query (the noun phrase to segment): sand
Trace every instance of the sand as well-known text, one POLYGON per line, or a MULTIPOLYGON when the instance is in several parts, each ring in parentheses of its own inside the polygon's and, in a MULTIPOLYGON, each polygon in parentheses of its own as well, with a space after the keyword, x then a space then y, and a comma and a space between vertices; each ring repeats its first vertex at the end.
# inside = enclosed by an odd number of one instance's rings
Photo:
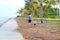
POLYGON ((47 24, 36 24, 34 27, 33 23, 29 24, 26 19, 22 19, 16 18, 17 24, 18 22, 18 28, 14 31, 17 31, 21 33, 22 33, 22 34, 24 38, 24 40, 60 40, 60 31, 59 33, 60 28, 60 27, 58 28, 57 26, 56 28, 56 24, 54 27, 54 25, 46 23, 47 24), (52 26, 52 27, 51 28, 51 26, 52 26))

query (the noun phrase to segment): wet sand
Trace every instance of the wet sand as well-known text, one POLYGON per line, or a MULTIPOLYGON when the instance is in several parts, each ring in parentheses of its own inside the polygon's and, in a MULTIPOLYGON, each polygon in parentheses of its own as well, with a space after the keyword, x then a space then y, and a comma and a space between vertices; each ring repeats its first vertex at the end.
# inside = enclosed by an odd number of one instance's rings
POLYGON ((0 27, 0 40, 24 40, 24 39, 21 33, 14 31, 15 30, 18 28, 17 21, 16 23, 15 19, 12 19, 10 20, 4 24, 4 25, 0 27))

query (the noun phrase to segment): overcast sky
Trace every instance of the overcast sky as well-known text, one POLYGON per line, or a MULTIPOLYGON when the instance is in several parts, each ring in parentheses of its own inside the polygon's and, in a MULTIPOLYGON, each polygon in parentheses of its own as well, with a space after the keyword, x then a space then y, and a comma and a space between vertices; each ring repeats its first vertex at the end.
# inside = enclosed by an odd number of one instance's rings
POLYGON ((10 17, 15 16, 17 11, 19 10, 17 9, 23 8, 25 4, 24 0, 0 0, 0 17, 10 17))

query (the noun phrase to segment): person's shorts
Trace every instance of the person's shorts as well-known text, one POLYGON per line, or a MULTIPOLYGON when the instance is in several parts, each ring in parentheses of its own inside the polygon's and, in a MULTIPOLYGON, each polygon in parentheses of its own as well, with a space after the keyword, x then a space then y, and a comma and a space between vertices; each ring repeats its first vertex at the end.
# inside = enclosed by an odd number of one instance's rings
POLYGON ((28 23, 31 23, 31 20, 28 20, 28 23))

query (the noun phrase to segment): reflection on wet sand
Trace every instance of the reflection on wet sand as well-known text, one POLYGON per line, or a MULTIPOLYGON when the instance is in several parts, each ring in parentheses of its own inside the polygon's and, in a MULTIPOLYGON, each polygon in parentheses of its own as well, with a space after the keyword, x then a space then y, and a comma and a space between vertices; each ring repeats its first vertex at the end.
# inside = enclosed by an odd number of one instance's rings
POLYGON ((12 31, 16 29, 17 29, 18 26, 15 20, 13 19, 10 20, 1 27, 0 28, 0 40, 24 40, 22 34, 17 32, 12 31))

